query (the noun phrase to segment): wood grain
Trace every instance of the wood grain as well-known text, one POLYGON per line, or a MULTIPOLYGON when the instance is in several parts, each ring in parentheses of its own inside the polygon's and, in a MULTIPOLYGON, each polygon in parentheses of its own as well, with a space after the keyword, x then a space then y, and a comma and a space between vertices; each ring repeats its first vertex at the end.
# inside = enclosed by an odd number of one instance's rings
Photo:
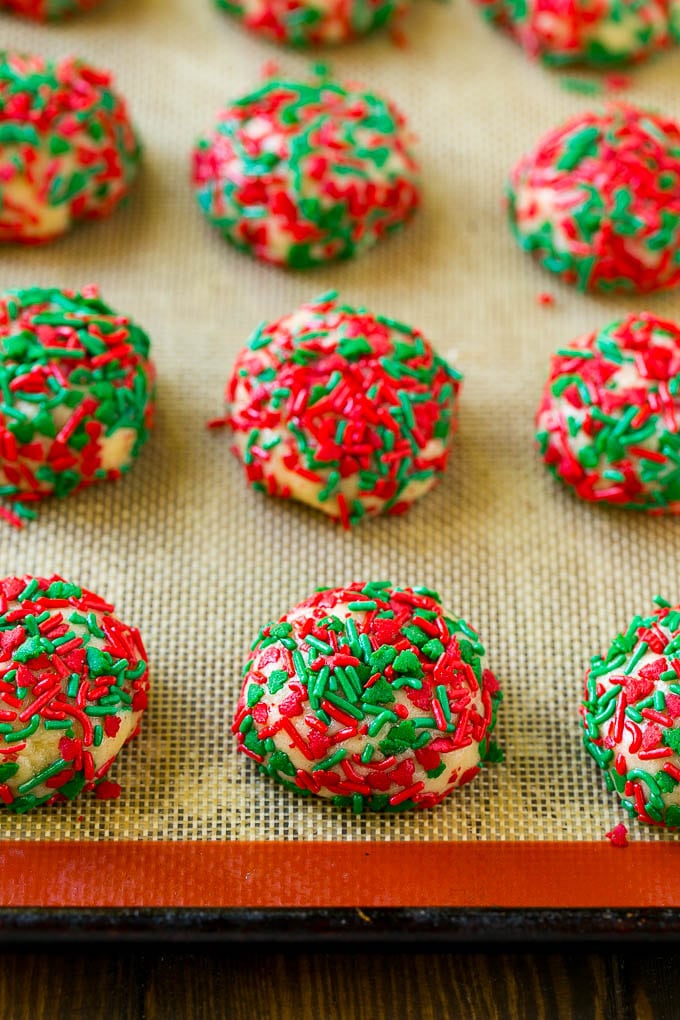
POLYGON ((0 1020, 106 1020, 137 1020, 143 1016, 143 990, 136 979, 136 962, 129 954, 87 953, 74 948, 70 953, 1 953, 0 958, 0 1020))
POLYGON ((458 1020, 674 1020, 678 1015, 675 989, 680 957, 679 952, 571 953, 529 953, 350 952, 285 953, 253 949, 239 952, 228 946, 200 951, 134 949, 87 952, 74 946, 71 952, 0 953, 0 1020, 228 1020, 458 1020))

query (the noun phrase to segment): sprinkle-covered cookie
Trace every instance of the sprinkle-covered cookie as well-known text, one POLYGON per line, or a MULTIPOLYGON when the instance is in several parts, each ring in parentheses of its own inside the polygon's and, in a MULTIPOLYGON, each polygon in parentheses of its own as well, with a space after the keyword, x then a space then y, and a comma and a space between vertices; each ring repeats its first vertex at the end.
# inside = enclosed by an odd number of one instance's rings
POLYGON ((11 504, 13 512, 0 507, 0 515, 18 525, 20 517, 33 516, 31 506, 49 495, 64 496, 96 481, 115 479, 130 468, 147 436, 152 417, 154 368, 149 360, 149 339, 142 329, 101 301, 96 287, 85 288, 81 293, 38 287, 0 294, 0 387, 3 397, 0 407, 0 498, 11 504))
POLYGON ((438 355, 419 331, 386 317, 340 303, 332 293, 275 322, 261 325, 237 358, 227 389, 228 412, 225 422, 234 431, 234 451, 243 464, 247 478, 260 491, 305 502, 349 526, 367 515, 401 513, 433 486, 445 468, 456 423, 456 408, 461 376, 438 355))
POLYGON ((0 0, 0 10, 4 9, 40 21, 45 21, 65 17, 81 11, 87 11, 99 4, 102 0, 0 0))
POLYGON ((76 221, 103 217, 111 213, 127 193, 136 174, 140 158, 140 146, 130 122, 124 101, 111 89, 111 75, 72 57, 53 63, 40 57, 0 52, 0 241, 45 242, 64 234, 76 221))
MULTIPOLYGON (((95 594, 55 576, 47 578, 13 576, 0 581, 0 806, 18 814, 43 804, 75 797, 81 790, 99 787, 123 745, 137 734, 149 687, 146 654, 139 632, 114 617, 114 607, 95 594)), ((106 782, 98 790, 99 797, 117 796, 117 784, 106 782)))
POLYGON ((509 193, 510 224, 517 242, 550 270, 582 290, 611 290, 647 291, 675 286, 680 282, 680 128, 673 120, 626 105, 612 105, 602 114, 584 113, 543 137, 533 151, 521 159, 510 176, 509 193))
POLYGON ((613 67, 638 61, 657 51, 670 47, 680 41, 680 0, 562 0, 558 4, 551 0, 527 0, 519 4, 514 0, 476 0, 485 18, 509 32, 532 58, 537 58, 550 65, 583 64, 598 68, 613 67))
POLYGON ((325 80, 308 84, 271 79, 256 91, 234 102, 223 111, 213 132, 198 143, 193 156, 193 180, 200 209, 217 230, 239 249, 275 265, 302 268, 349 257, 374 245, 381 237, 402 224, 419 204, 418 169, 411 151, 411 138, 402 116, 388 100, 374 94, 325 80))
POLYGON ((574 342, 553 357, 550 374, 537 415, 537 437, 541 455, 554 475, 573 487, 580 498, 658 513, 680 513, 680 329, 673 323, 643 312, 613 323, 574 342))
POLYGON ((335 804, 351 806, 356 812, 432 807, 459 786, 475 778, 483 762, 503 757, 490 738, 501 693, 492 672, 484 666, 484 650, 475 631, 464 621, 446 613, 437 594, 425 588, 399 588, 382 581, 320 591, 261 630, 244 671, 244 683, 233 726, 240 750, 257 763, 262 771, 293 791, 332 799, 335 804))
POLYGON ((618 634, 605 658, 595 656, 586 677, 584 702, 581 709, 585 748, 604 772, 608 789, 617 792, 629 814, 643 822, 675 828, 680 826, 680 608, 657 598, 658 613, 645 617, 635 616, 625 634, 618 634))
POLYGON ((383 26, 405 9, 407 0, 216 0, 217 6, 242 19, 247 28, 273 41, 298 47, 313 45, 341 43, 363 35, 383 26))

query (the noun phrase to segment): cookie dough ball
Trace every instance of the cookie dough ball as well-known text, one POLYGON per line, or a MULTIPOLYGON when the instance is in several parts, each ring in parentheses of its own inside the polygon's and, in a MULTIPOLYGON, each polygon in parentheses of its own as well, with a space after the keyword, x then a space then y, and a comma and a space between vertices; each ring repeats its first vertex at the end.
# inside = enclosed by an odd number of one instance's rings
POLYGON ((533 151, 521 159, 513 171, 509 185, 509 219, 516 240, 525 251, 533 253, 544 266, 581 290, 604 291, 623 290, 644 292, 675 286, 680 282, 680 127, 672 120, 625 105, 615 105, 602 114, 585 113, 544 136, 533 151))
POLYGON ((239 0, 215 0, 218 6, 242 19, 248 29, 278 43, 300 46, 341 43, 365 34, 384 25, 405 9, 407 0, 239 0))
POLYGON ((485 17, 510 33, 532 58, 538 58, 548 65, 584 64, 597 68, 613 67, 642 60, 656 51, 670 47, 680 41, 680 0, 568 0, 557 4, 552 0, 528 0, 520 4, 510 0, 477 0, 485 17))
POLYGON ((437 594, 423 588, 396 588, 383 581, 320 591, 260 631, 244 673, 245 679, 233 726, 240 750, 259 764, 261 771, 296 792, 330 798, 337 805, 351 805, 356 812, 432 807, 459 786, 475 778, 484 760, 498 760, 503 756, 490 740, 500 693, 495 677, 484 665, 484 649, 472 628, 443 609, 437 594))
MULTIPOLYGON (((146 438, 152 415, 154 369, 148 359, 150 338, 129 319, 115 312, 101 300, 95 287, 85 288, 81 293, 38 287, 0 294, 0 384, 4 395, 0 409, 0 495, 21 516, 32 516, 30 509, 38 500, 51 495, 64 496, 95 481, 115 479, 130 468, 146 438)), ((2 515, 17 523, 15 515, 4 511, 2 515)))
POLYGON ((349 257, 372 246, 385 234, 401 225, 419 204, 418 170, 410 150, 411 138, 402 116, 390 102, 376 95, 327 81, 310 84, 271 80, 260 88, 225 108, 214 131, 196 146, 193 163, 193 179, 199 204, 207 219, 236 247, 274 265, 302 268, 349 257))
POLYGON ((57 19, 82 11, 90 10, 102 0, 0 0, 0 10, 5 9, 15 13, 41 21, 57 19))
POLYGON ((608 789, 617 792, 629 814, 643 822, 674 828, 680 826, 680 658, 680 606, 672 607, 661 599, 655 599, 661 608, 655 615, 634 618, 624 635, 619 633, 605 658, 595 656, 586 677, 584 702, 581 709, 585 748, 604 772, 608 789))
POLYGON ((53 63, 40 57, 0 52, 0 242, 47 242, 65 233, 78 220, 96 219, 110 214, 127 193, 136 174, 140 158, 140 146, 131 125, 124 102, 110 89, 111 76, 72 57, 53 63))
POLYGON ((47 579, 25 576, 0 580, 0 804, 11 812, 22 813, 41 804, 75 797, 83 788, 95 788, 106 775, 123 745, 136 735, 148 696, 147 656, 139 632, 116 619, 113 606, 95 594, 55 576, 47 579))
POLYGON ((680 328, 649 313, 638 313, 581 338, 554 356, 537 418, 537 437, 541 454, 552 473, 572 487, 582 499, 659 513, 680 513, 680 465, 677 457, 680 446, 680 400, 677 383, 680 376, 680 328))
POLYGON ((394 320, 341 304, 333 293, 273 323, 261 326, 238 356, 226 392, 229 409, 226 422, 234 431, 234 451, 242 462, 248 479, 256 488, 271 495, 295 498, 322 511, 348 527, 366 515, 404 513, 413 501, 431 489, 445 468, 455 425, 460 375, 438 356, 421 333, 394 320))

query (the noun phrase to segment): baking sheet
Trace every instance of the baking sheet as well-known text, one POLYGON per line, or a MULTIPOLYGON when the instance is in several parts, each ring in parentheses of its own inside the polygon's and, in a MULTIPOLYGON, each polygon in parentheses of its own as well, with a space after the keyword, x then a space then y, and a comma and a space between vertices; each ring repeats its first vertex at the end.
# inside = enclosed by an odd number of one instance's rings
MULTIPOLYGON (((599 841, 617 821, 626 820, 632 840, 673 842, 673 837, 628 821, 580 746, 577 707, 587 661, 659 593, 680 602, 678 522, 582 505, 547 476, 533 448, 533 417, 552 351, 582 333, 641 306, 680 319, 678 294, 619 299, 578 295, 530 263, 511 241, 502 210, 503 180, 513 161, 546 129, 596 102, 563 89, 560 76, 528 62, 514 44, 484 24, 470 2, 416 4, 406 22, 407 48, 397 48, 385 34, 322 55, 342 80, 357 80, 394 98, 418 135, 425 206, 404 230, 355 262, 294 274, 263 266, 232 250, 201 220, 188 184, 190 148, 225 101, 256 87, 264 61, 276 60, 284 74, 307 75, 318 55, 283 52, 248 35, 207 0, 113 0, 97 11, 59 27, 43 27, 0 16, 4 45, 55 56, 73 52, 113 70, 146 145, 144 171, 126 207, 106 222, 87 225, 51 247, 2 251, 1 286, 99 284, 107 302, 137 319, 150 333, 160 381, 157 428, 137 467, 125 480, 44 505, 38 523, 0 533, 2 573, 56 571, 114 600, 121 618, 140 627, 149 651, 154 695, 139 740, 125 750, 111 776, 124 786, 120 801, 81 800, 21 816, 2 816, 1 837, 11 842, 60 841, 599 841), (298 798, 259 776, 253 765, 235 754, 229 726, 249 645, 264 622, 275 618, 318 586, 372 577, 430 586, 479 630, 505 694, 496 732, 507 758, 430 813, 358 817, 317 800, 298 798), (459 432, 449 470, 440 486, 403 518, 371 520, 347 534, 312 511, 247 491, 225 433, 209 433, 203 423, 222 412, 222 387, 237 351, 255 326, 332 287, 342 298, 417 325, 464 373, 459 432), (536 295, 547 290, 555 295, 555 307, 539 306, 536 295)), ((627 98, 680 117, 679 52, 633 71, 627 98)))

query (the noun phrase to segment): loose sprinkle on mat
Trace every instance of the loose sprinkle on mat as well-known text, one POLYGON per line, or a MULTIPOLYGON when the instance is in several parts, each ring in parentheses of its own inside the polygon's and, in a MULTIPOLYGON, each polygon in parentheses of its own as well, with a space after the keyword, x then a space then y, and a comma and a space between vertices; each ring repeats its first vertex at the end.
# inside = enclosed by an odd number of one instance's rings
POLYGON ((619 823, 610 831, 605 834, 606 837, 610 842, 613 847, 620 848, 624 848, 628 847, 629 843, 627 836, 628 831, 626 827, 623 823, 619 823))

